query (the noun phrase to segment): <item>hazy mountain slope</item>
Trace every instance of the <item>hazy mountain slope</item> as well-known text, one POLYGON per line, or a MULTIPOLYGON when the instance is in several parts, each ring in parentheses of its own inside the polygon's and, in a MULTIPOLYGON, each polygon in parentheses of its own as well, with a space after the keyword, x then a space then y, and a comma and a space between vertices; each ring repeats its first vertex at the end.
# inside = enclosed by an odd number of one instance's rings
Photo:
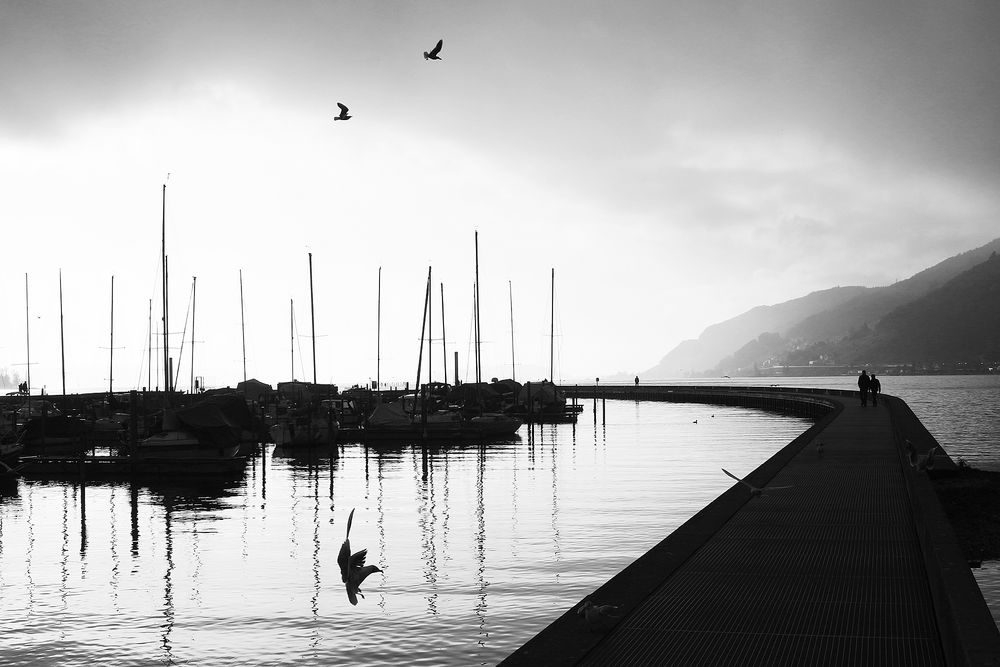
POLYGON ((1000 237, 978 248, 956 255, 893 285, 879 288, 841 287, 820 291, 776 305, 756 307, 732 319, 710 326, 695 340, 684 341, 668 353, 656 366, 641 375, 652 380, 700 373, 714 368, 724 372, 728 369, 764 360, 795 348, 809 348, 822 341, 829 345, 850 336, 859 351, 875 325, 889 313, 937 289, 960 274, 985 261, 993 252, 1000 251, 1000 237), (780 338, 769 336, 761 338, 764 333, 780 334, 780 338), (752 358, 757 354, 768 355, 758 359, 752 358))
POLYGON ((642 376, 651 380, 666 379, 703 371, 716 365, 726 356, 765 332, 784 332, 791 326, 811 315, 831 308, 853 298, 867 289, 862 287, 838 287, 816 292, 780 304, 756 307, 736 317, 706 328, 697 340, 686 340, 665 356, 655 367, 644 372, 642 376))
POLYGON ((867 290, 856 297, 822 312, 809 316, 788 329, 785 337, 803 343, 837 340, 866 325, 872 326, 888 313, 905 304, 924 295, 941 286, 958 275, 983 262, 994 252, 1000 251, 1000 238, 985 245, 947 259, 906 279, 889 286, 867 290))
POLYGON ((869 359, 887 363, 942 361, 995 361, 1000 358, 1000 256, 994 253, 988 260, 959 275, 941 287, 922 297, 902 306, 885 316, 876 327, 872 335, 855 353, 857 360, 869 359))

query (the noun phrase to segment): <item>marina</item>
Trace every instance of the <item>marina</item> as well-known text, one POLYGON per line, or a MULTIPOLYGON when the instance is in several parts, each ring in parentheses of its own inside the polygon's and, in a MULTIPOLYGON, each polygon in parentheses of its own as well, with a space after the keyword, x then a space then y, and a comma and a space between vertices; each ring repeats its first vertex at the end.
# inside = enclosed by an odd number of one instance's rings
MULTIPOLYGON (((609 399, 595 414, 589 399, 578 424, 522 426, 516 440, 481 444, 368 446, 343 442, 332 452, 264 446, 236 480, 22 481, 0 501, 0 527, 4 537, 0 563, 7 627, 16 621, 11 659, 38 657, 69 664, 292 663, 494 664, 503 660, 733 486, 720 467, 745 475, 808 429, 812 420, 742 407, 609 399), (363 598, 355 608, 346 600, 335 560, 350 509, 356 508, 351 540, 385 571, 366 580, 363 598)), ((938 407, 928 425, 952 455, 1000 470, 995 452, 967 428, 970 411, 981 410, 1000 388, 991 378, 902 378, 892 380, 911 405, 938 407)), ((827 386, 848 385, 851 378, 827 378, 827 386)))

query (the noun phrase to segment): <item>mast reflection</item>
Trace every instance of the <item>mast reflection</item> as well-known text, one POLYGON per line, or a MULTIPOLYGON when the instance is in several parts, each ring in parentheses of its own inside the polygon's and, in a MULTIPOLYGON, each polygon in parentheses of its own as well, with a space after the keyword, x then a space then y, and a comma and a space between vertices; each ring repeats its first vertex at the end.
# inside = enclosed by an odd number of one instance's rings
POLYGON ((477 460, 476 495, 476 508, 475 512, 477 528, 475 539, 475 549, 476 571, 475 578, 478 590, 475 613, 479 620, 479 636, 477 643, 481 646, 485 646, 485 639, 488 635, 486 628, 486 615, 487 611, 485 569, 486 538, 485 523, 484 488, 485 470, 485 445, 480 445, 477 460))
POLYGON ((173 664, 174 660, 172 653, 171 635, 175 619, 175 615, 173 595, 173 581, 172 583, 174 565, 173 558, 173 545, 172 526, 173 498, 170 494, 163 497, 164 513, 165 554, 166 568, 164 575, 164 605, 162 610, 163 616, 161 647, 168 664, 173 664))

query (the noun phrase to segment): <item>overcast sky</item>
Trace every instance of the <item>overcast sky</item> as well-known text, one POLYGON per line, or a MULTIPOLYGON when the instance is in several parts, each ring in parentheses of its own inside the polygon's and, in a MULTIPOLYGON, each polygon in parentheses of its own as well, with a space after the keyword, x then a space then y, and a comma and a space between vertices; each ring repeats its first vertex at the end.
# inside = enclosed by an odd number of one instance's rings
POLYGON ((183 389, 190 383, 190 342, 178 349, 196 275, 194 372, 214 387, 243 379, 239 271, 243 269, 247 374, 275 384, 292 376, 290 299, 295 303, 295 377, 312 380, 308 253, 313 252, 317 379, 348 385, 376 377, 378 271, 382 268, 381 378, 415 381, 427 266, 434 266, 434 379, 442 377, 440 283, 444 284, 449 374, 457 350, 461 377, 469 380, 475 230, 479 231, 484 376, 511 376, 511 289, 517 380, 549 376, 550 270, 556 269, 556 379, 566 381, 648 369, 680 341, 758 304, 776 303, 834 285, 884 285, 1000 236, 1000 4, 994 0, 804 0, 630 2, 281 2, 0 0, 0 285, 0 367, 26 374, 25 273, 28 277, 32 388, 60 388, 59 270, 63 281, 67 390, 108 386, 112 280, 114 274, 114 385, 117 390, 147 385, 149 309, 159 327, 161 188, 165 182, 172 345, 183 389), (334 123, 338 100, 351 108, 352 120, 334 123), (442 37, 441 62, 421 57, 442 37))

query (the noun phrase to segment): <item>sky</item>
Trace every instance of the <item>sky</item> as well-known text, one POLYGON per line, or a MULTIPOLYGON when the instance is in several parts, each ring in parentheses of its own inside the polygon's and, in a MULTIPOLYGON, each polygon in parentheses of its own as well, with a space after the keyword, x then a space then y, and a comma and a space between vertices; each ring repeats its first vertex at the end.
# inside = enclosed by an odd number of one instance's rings
POLYGON ((1000 4, 992 0, 691 0, 636 2, 310 2, 179 0, 0 0, 0 366, 25 378, 29 356, 33 391, 61 392, 63 365, 67 392, 162 386, 160 338, 148 342, 161 328, 161 224, 165 220, 169 276, 169 330, 178 388, 189 389, 192 374, 209 386, 233 386, 246 375, 273 383, 297 378, 327 383, 416 382, 428 267, 432 272, 432 378, 452 381, 455 351, 462 381, 474 380, 472 341, 475 234, 478 238, 483 377, 539 379, 552 376, 565 383, 650 369, 679 342, 757 305, 777 303, 836 285, 886 285, 1000 236, 1000 4), (444 39, 440 62, 422 58, 438 39, 444 39), (350 107, 351 120, 334 122, 338 101, 350 107))

